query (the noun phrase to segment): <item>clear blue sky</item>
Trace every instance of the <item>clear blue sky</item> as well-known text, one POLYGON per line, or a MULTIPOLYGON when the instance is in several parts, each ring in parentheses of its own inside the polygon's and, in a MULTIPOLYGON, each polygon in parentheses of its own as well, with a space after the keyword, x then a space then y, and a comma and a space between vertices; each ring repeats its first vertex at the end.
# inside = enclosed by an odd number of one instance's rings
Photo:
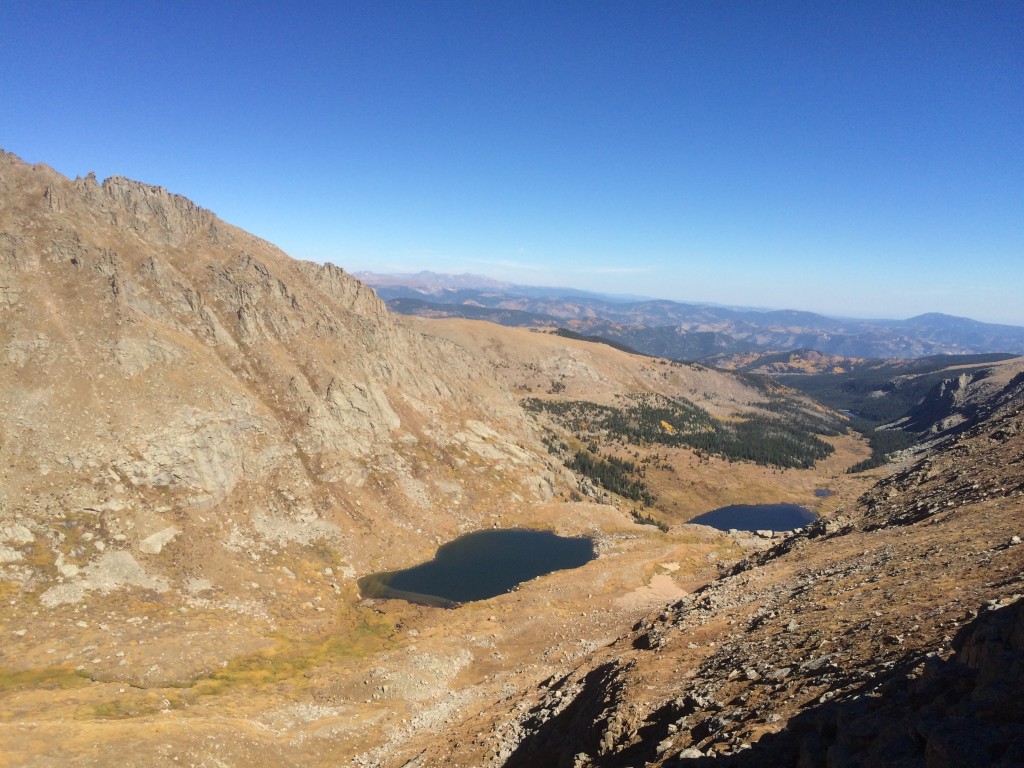
POLYGON ((1024 326, 1024 2, 450 2, 64 2, 5 0, 0 9, 0 146, 31 162, 45 162, 68 176, 122 174, 176 191, 301 258, 331 261, 350 270, 468 272, 509 280, 740 305, 805 309, 836 315, 901 318, 931 310, 1024 326))

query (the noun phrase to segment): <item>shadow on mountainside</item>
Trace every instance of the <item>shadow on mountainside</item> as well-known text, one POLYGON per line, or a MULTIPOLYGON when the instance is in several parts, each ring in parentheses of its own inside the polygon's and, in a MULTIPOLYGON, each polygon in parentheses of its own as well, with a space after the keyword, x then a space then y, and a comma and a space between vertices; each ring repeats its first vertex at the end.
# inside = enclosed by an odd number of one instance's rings
POLYGON ((502 768, 559 768, 573 765, 576 754, 582 751, 592 753, 596 751, 597 740, 601 734, 601 711, 621 690, 619 669, 616 664, 609 663, 598 667, 586 675, 581 689, 568 707, 549 719, 543 719, 545 714, 538 705, 537 711, 530 713, 538 719, 533 724, 528 719, 524 724, 529 733, 504 764, 502 768))
MULTIPOLYGON (((1007 768, 1024 764, 1024 599, 1003 607, 990 607, 956 634, 949 659, 908 657, 905 662, 879 674, 870 684, 832 701, 811 707, 793 717, 781 732, 767 735, 748 749, 726 756, 666 757, 675 750, 665 749, 662 765, 673 768, 752 766, 906 767, 917 766, 961 768, 996 766, 1007 768)), ((571 768, 580 752, 591 756, 587 765, 603 768, 624 768, 658 761, 657 747, 681 713, 669 705, 655 712, 639 732, 640 742, 622 752, 598 755, 603 740, 601 714, 615 692, 617 675, 609 664, 590 673, 573 703, 525 739, 504 767, 571 768)))

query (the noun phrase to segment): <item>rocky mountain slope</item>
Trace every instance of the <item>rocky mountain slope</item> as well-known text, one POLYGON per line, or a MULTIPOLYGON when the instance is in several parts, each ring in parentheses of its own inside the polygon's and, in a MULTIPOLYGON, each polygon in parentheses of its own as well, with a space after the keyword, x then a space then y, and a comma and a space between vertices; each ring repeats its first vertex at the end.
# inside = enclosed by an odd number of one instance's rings
MULTIPOLYGON (((649 391, 661 397, 692 399, 724 422, 767 403, 763 392, 736 376, 632 355, 601 345, 520 331, 503 339, 456 327, 435 328, 392 316, 372 291, 336 267, 300 262, 164 189, 125 179, 68 178, 5 153, 0 156, 0 676, 0 765, 392 765, 444 725, 527 689, 633 623, 650 605, 684 594, 755 544, 688 527, 638 526, 617 494, 587 486, 550 452, 548 427, 519 405, 526 397, 615 399, 649 391), (600 557, 577 573, 552 574, 490 601, 447 611, 360 599, 355 577, 428 560, 438 545, 465 531, 494 527, 531 526, 595 538, 600 557)), ((811 492, 840 473, 844 459, 779 475, 762 466, 737 474, 734 466, 678 448, 675 456, 694 470, 684 498, 702 507, 784 494, 828 511, 835 503, 811 492)), ((854 440, 836 456, 859 450, 854 440)))
POLYGON ((985 367, 979 370, 967 367, 963 370, 952 369, 949 376, 934 386, 906 415, 891 426, 914 432, 935 435, 971 426, 985 419, 1002 405, 1020 397, 1024 389, 1024 358, 1015 358, 985 367))
POLYGON ((534 427, 492 370, 449 342, 420 334, 393 318, 372 291, 336 267, 294 261, 268 243, 232 227, 182 197, 128 179, 65 178, 43 165, 31 166, 6 153, 0 157, 0 585, 9 608, 3 618, 8 632, 0 657, 5 668, 19 670, 52 667, 35 627, 40 606, 80 647, 97 646, 91 627, 110 610, 128 621, 142 599, 160 604, 147 612, 174 617, 160 641, 119 656, 104 652, 66 665, 87 675, 149 684, 190 679, 265 644, 283 620, 315 629, 328 613, 352 618, 358 596, 353 577, 376 566, 410 565, 459 532, 493 524, 495 505, 511 516, 551 499, 569 474, 547 456, 534 427))
MULTIPOLYGON (((202 543, 211 510, 230 509, 241 516, 239 536, 265 540, 333 540, 342 560, 358 565, 373 557, 364 540, 405 540, 413 547, 426 510, 434 536, 475 520, 474 497, 486 485, 456 467, 486 462, 509 493, 540 501, 551 498, 554 478, 534 452, 530 425, 493 373, 444 340, 425 337, 393 319, 374 293, 336 267, 294 261, 269 244, 232 227, 181 197, 123 178, 66 180, 44 166, 28 166, 6 154, 0 167, 0 279, 3 317, 4 509, 91 516, 133 552, 158 533, 167 547, 177 535, 202 543), (145 521, 131 519, 139 507, 164 509, 145 521), (442 481, 435 471, 438 456, 453 470, 442 481), (431 457, 429 480, 417 479, 425 456, 431 457), (387 515, 368 516, 365 505, 387 508, 387 515)), ((111 554, 89 545, 76 559, 81 566, 111 554)))
POLYGON ((620 499, 585 479, 579 488, 595 500, 617 504, 662 524, 675 525, 724 504, 790 502, 816 506, 814 491, 824 483, 836 489, 844 483, 835 477, 865 453, 861 438, 842 433, 844 419, 797 392, 762 379, 724 374, 709 367, 627 354, 610 346, 541 331, 502 327, 491 323, 456 319, 418 319, 415 327, 448 339, 493 365, 544 431, 550 455, 571 463, 575 451, 584 451, 595 460, 625 460, 636 468, 627 475, 639 493, 620 499), (813 450, 822 439, 831 453, 817 459, 811 472, 794 471, 805 449, 813 450), (754 428, 745 441, 704 443, 704 437, 733 435, 739 426, 754 428), (655 498, 642 510, 642 486, 655 498), (761 461, 742 460, 737 457, 754 453, 761 461))
POLYGON ((1024 718, 1018 693, 1024 676, 1024 394, 1018 388, 977 425, 956 432, 881 481, 849 507, 735 566, 722 578, 638 622, 629 633, 509 705, 509 709, 463 725, 444 746, 428 750, 424 764, 515 766, 756 765, 915 766, 1020 765, 1024 759, 1024 718))
POLYGON ((1024 374, 1024 357, 1001 355, 936 356, 913 359, 874 360, 843 358, 803 350, 798 352, 733 361, 741 370, 765 374, 812 397, 838 411, 852 415, 867 427, 898 428, 917 435, 932 436, 962 424, 975 422, 1015 392, 1018 375, 1024 374))

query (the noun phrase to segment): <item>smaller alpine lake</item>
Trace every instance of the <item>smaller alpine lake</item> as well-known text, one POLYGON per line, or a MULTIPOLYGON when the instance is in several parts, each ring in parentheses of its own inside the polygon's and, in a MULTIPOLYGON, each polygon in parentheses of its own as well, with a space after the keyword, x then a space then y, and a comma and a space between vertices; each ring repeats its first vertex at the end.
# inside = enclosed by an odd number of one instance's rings
POLYGON ((803 507, 795 504, 779 503, 781 504, 735 505, 722 507, 700 515, 688 521, 689 523, 704 525, 724 531, 734 530, 755 531, 761 530, 788 531, 803 527, 817 519, 817 515, 803 507))
POLYGON ((479 530, 440 546, 432 560, 407 569, 364 576, 357 581, 362 598, 402 599, 410 602, 440 607, 454 607, 461 603, 487 599, 507 592, 523 582, 559 570, 578 568, 595 558, 593 540, 583 537, 566 538, 546 531, 522 529, 479 530))

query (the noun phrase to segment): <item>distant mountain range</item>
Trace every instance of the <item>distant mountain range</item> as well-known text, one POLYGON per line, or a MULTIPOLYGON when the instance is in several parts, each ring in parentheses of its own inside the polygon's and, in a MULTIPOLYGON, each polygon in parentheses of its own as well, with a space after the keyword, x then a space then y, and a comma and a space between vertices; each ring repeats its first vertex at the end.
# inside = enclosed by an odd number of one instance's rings
POLYGON ((511 326, 562 327, 580 334, 608 339, 643 353, 675 359, 714 361, 737 355, 781 352, 802 349, 846 357, 881 358, 914 358, 939 354, 972 354, 996 352, 1024 354, 1024 327, 991 324, 934 312, 902 320, 868 320, 835 318, 797 310, 761 310, 628 297, 616 297, 564 288, 513 285, 473 275, 445 275, 423 272, 413 275, 356 274, 359 279, 371 285, 396 313, 433 317, 469 317, 511 326))

